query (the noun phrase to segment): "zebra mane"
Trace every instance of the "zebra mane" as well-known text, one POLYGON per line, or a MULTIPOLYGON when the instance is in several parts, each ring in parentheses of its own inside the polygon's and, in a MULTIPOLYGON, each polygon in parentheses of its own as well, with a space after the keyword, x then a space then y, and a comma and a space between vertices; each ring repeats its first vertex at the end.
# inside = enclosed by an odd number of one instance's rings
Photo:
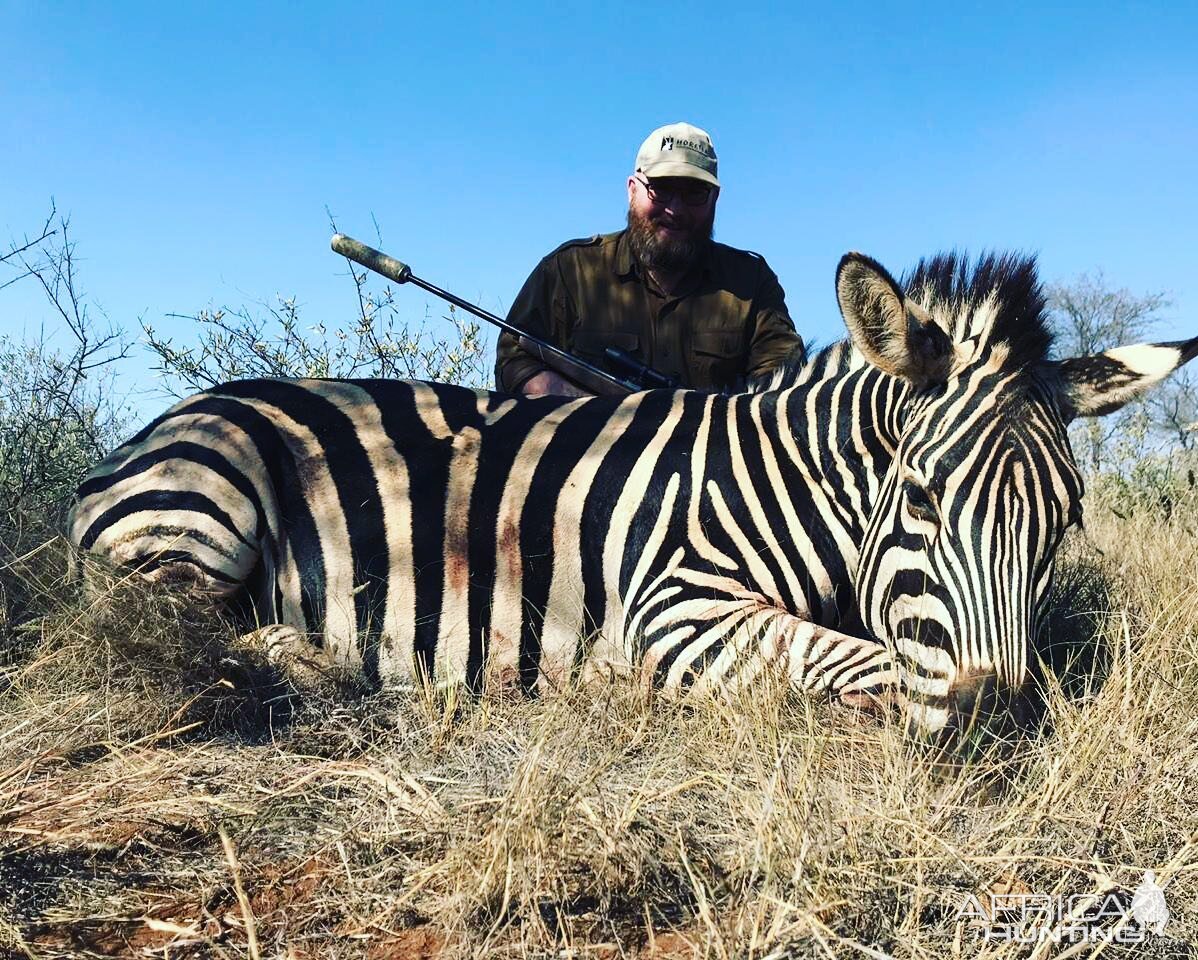
POLYGON ((1009 352, 1008 364, 1016 368, 1024 368, 1047 360, 1052 348, 1052 335, 1047 321, 1045 297, 1038 278, 1036 256, 1011 253, 986 253, 971 264, 968 254, 953 251, 922 260, 899 282, 907 296, 928 309, 956 343, 975 338, 984 345, 1005 344, 1009 352))
MULTIPOLYGON (((1046 361, 1051 353, 1053 340, 1047 317, 1045 297, 1038 278, 1036 256, 1011 253, 985 253, 972 263, 968 254, 954 251, 923 259, 898 282, 908 297, 928 310, 956 343, 974 340, 982 347, 1002 343, 1008 350, 1007 365, 1020 370, 1046 361)), ((782 389, 846 372, 865 363, 848 340, 834 342, 809 356, 801 347, 770 372, 748 384, 748 391, 755 393, 782 389)))

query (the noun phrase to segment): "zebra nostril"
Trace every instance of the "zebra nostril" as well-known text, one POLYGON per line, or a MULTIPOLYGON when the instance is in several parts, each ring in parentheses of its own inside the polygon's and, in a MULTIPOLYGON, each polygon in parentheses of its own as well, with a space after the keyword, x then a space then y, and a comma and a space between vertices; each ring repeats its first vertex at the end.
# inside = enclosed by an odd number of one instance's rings
POLYGON ((948 697, 956 726, 963 728, 971 727, 982 714, 992 707, 997 696, 998 686, 997 676, 992 672, 986 672, 969 675, 959 675, 949 689, 948 697))

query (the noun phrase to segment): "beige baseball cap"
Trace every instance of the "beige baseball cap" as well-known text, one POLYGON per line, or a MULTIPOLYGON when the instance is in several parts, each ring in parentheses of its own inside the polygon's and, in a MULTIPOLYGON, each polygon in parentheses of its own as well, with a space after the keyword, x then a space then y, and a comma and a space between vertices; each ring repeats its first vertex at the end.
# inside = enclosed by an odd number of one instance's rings
POLYGON ((707 132, 689 123, 677 122, 655 129, 642 144, 636 156, 634 172, 642 173, 647 177, 685 177, 697 179, 718 187, 716 154, 710 137, 707 132))

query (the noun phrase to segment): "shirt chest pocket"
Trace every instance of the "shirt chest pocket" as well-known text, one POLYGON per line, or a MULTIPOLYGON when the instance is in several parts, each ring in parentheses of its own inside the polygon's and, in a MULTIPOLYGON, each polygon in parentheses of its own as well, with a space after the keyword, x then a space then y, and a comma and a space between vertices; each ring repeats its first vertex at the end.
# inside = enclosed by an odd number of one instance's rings
POLYGON ((693 358, 692 386, 700 389, 725 388, 735 386, 744 373, 741 338, 735 333, 728 331, 698 331, 693 334, 691 342, 693 358))
POLYGON ((582 329, 575 331, 572 346, 572 353, 604 369, 610 369, 605 360, 605 348, 616 347, 639 359, 640 338, 636 335, 617 331, 603 331, 582 329))

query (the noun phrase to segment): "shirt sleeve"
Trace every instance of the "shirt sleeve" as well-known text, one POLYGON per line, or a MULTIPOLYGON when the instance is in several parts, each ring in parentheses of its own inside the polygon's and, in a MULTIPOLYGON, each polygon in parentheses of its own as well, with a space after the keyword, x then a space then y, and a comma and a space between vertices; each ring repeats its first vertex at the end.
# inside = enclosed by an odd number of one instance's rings
MULTIPOLYGON (((527 279, 508 311, 507 318, 508 323, 531 335, 547 340, 552 338, 551 324, 554 290, 558 271, 554 262, 548 257, 540 262, 527 279)), ((498 338, 495 377, 497 389, 516 394, 528 379, 548 368, 540 361, 519 346, 515 337, 505 332, 498 338)))
POLYGON ((746 376, 750 378, 760 376, 790 357, 804 349, 803 341, 796 331, 785 304, 784 292, 774 272, 763 262, 763 275, 754 298, 755 323, 750 345, 746 376))

